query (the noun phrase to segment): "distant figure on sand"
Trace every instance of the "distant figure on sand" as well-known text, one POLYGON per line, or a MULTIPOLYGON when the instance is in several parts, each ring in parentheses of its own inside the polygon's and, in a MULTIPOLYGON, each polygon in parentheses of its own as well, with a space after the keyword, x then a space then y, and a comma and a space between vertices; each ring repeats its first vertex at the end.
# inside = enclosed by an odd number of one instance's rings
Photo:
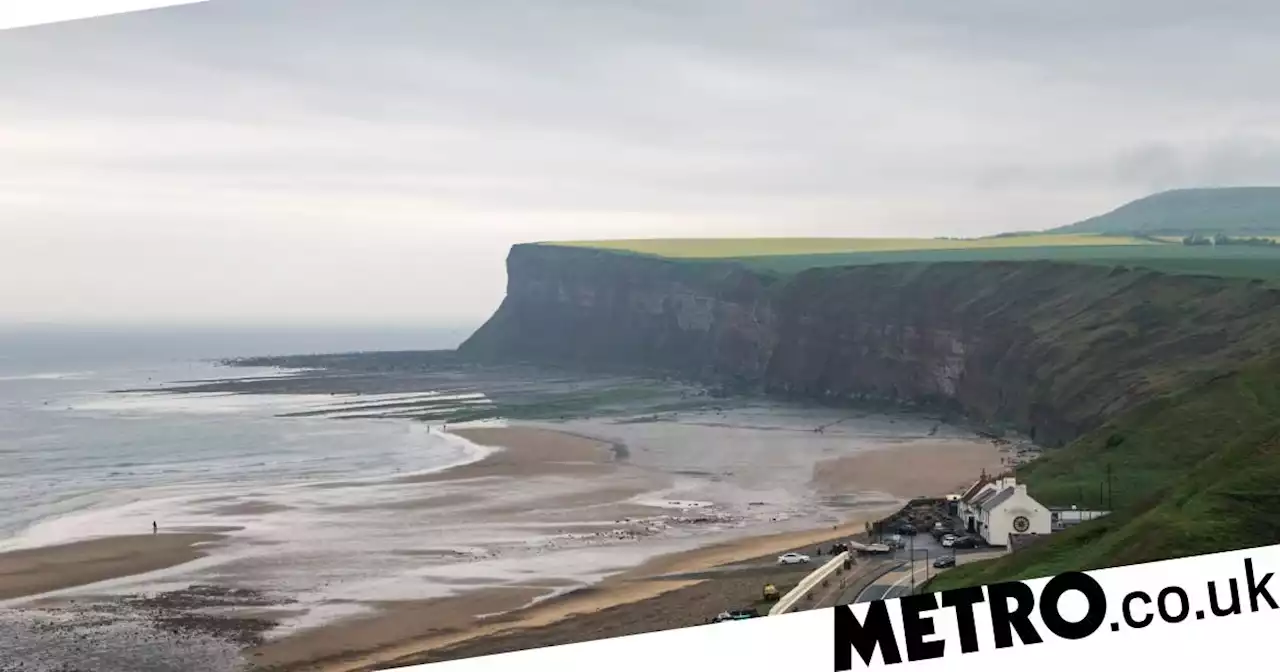
POLYGON ((159 533, 158 532, 158 527, 157 523, 153 520, 153 534, 159 533))

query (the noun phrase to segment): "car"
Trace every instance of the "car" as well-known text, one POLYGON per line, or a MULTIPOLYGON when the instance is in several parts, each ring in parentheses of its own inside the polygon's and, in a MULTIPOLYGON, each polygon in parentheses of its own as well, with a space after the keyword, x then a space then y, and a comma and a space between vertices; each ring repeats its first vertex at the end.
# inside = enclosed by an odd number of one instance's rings
POLYGON ((808 564, 811 560, 809 556, 792 552, 778 557, 777 564, 781 565, 804 564, 808 564))
POLYGON ((757 618, 761 616, 757 609, 741 609, 722 612, 712 619, 715 623, 730 621, 745 620, 753 618, 757 618))
POLYGON ((958 549, 971 549, 979 547, 979 540, 973 537, 968 536, 954 539, 950 547, 958 549))
POLYGON ((897 528, 897 533, 904 536, 916 536, 918 533, 917 529, 913 526, 909 524, 903 524, 897 528))
POLYGON ((933 567, 939 569, 950 568, 956 566, 956 559, 954 555, 939 558, 933 563, 933 567))
POLYGON ((944 548, 950 548, 954 545, 958 538, 952 534, 948 534, 942 537, 941 544, 944 548))

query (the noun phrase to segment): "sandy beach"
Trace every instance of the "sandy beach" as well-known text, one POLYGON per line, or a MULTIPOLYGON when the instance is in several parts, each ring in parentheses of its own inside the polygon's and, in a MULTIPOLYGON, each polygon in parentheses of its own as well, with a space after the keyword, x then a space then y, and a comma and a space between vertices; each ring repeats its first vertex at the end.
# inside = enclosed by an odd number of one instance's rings
POLYGON ((533 427, 483 427, 457 430, 453 433, 477 444, 502 448, 475 462, 437 473, 406 477, 399 481, 409 483, 425 483, 483 478, 525 478, 543 475, 572 476, 600 475, 610 471, 608 464, 615 461, 617 453, 609 443, 568 433, 533 427))
MULTIPOLYGON (((340 623, 266 644, 252 652, 254 662, 266 669, 344 672, 432 660, 439 651, 473 651, 470 655, 557 643, 565 634, 555 626, 573 618, 580 628, 603 627, 600 637, 696 624, 704 615, 731 607, 715 601, 717 580, 681 576, 773 556, 795 549, 808 549, 862 532, 866 525, 894 513, 898 506, 860 511, 834 526, 755 536, 653 558, 636 567, 618 572, 592 587, 521 609, 539 591, 535 588, 475 591, 456 598, 386 604, 377 616, 340 623), (626 631, 612 634, 608 621, 618 617, 610 611, 644 602, 650 618, 626 631), (692 596, 703 603, 690 610, 692 596), (545 631, 547 639, 541 641, 537 633, 545 631)), ((1001 458, 989 440, 928 440, 903 443, 819 463, 814 469, 813 484, 822 491, 831 492, 861 489, 888 491, 903 498, 948 494, 983 470, 997 468, 1001 458)), ((596 467, 598 475, 619 457, 608 443, 544 428, 513 427, 466 430, 458 433, 478 442, 508 448, 474 464, 432 476, 425 480, 558 473, 596 467)), ((746 583, 758 590, 759 580, 746 583)))
MULTIPOLYGON (((355 544, 351 563, 379 544, 383 564, 402 573, 309 594, 281 583, 272 588, 286 599, 254 598, 230 618, 298 620, 311 626, 269 629, 254 619, 244 655, 257 669, 351 671, 575 641, 574 631, 601 637, 692 625, 752 597, 764 575, 783 588, 798 581, 803 571, 774 568, 771 558, 788 550, 805 550, 864 531, 866 524, 894 513, 906 498, 950 493, 983 471, 998 468, 1001 456, 992 442, 965 437, 923 437, 927 424, 916 438, 867 438, 859 431, 818 437, 810 430, 758 425, 762 416, 739 421, 737 429, 721 416, 687 419, 686 424, 610 425, 605 423, 454 428, 450 434, 491 449, 484 457, 460 466, 376 482, 321 482, 297 492, 320 494, 326 516, 389 516, 404 532, 362 545, 358 528, 334 529, 355 544), (756 563, 742 576, 715 573, 743 563, 756 563), (314 613, 339 614, 316 622, 314 613), (863 491, 882 495, 848 499, 863 491)), ((30 596, 131 576, 142 591, 148 571, 178 570, 171 582, 259 589, 262 577, 304 575, 308 555, 290 556, 237 530, 218 534, 168 534, 121 536, 0 554, 0 599, 30 596), (181 570, 238 539, 262 557, 242 555, 183 578, 181 570)), ((259 493, 251 497, 202 499, 203 512, 230 524, 295 515, 311 500, 289 501, 259 493)), ((89 590, 82 600, 107 599, 89 590)))
MULTIPOLYGON (((322 670, 326 672, 351 672, 431 660, 431 653, 484 639, 512 638, 574 618, 598 615, 619 607, 658 600, 679 590, 717 581, 713 579, 687 579, 670 575, 691 574, 764 557, 769 558, 790 550, 811 548, 864 531, 864 525, 894 513, 895 507, 865 513, 833 528, 770 535, 663 556, 609 578, 594 587, 537 605, 488 618, 478 617, 505 609, 516 610, 525 595, 476 592, 457 598, 391 605, 377 617, 333 625, 266 645, 252 652, 254 663, 272 671, 322 670)), ((698 605, 692 611, 683 599, 670 609, 654 604, 669 620, 650 621, 648 631, 690 625, 703 621, 699 612, 714 613, 729 607, 698 605)), ((808 568, 781 570, 795 577, 792 586, 808 568)), ((546 646, 533 637, 526 646, 546 646)), ((749 584, 757 590, 761 582, 756 579, 749 584)))
POLYGON ((33 596, 121 577, 142 574, 183 564, 203 556, 205 552, 196 545, 215 542, 225 537, 217 534, 165 534, 110 537, 0 554, 0 600, 33 596))
POLYGON ((820 492, 837 493, 853 490, 880 490, 904 497, 938 497, 963 490, 981 473, 999 473, 1002 469, 1002 454, 986 439, 961 440, 957 439, 942 440, 924 439, 889 443, 879 449, 820 462, 813 467, 813 483, 820 492))

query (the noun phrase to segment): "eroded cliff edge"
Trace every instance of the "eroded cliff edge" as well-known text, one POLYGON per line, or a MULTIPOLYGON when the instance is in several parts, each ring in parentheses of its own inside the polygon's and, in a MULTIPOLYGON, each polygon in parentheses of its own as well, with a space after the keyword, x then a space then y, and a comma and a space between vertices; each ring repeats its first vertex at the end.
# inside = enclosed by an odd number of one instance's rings
POLYGON ((508 258, 508 293, 496 314, 459 349, 474 358, 662 371, 779 394, 834 401, 870 398, 946 406, 984 421, 1009 424, 1049 445, 1067 442, 1157 395, 1207 381, 1275 351, 1270 324, 1280 324, 1280 294, 1258 283, 1049 262, 1001 262, 880 265, 814 269, 794 276, 773 276, 730 263, 697 263, 582 248, 530 244, 513 246, 508 258))

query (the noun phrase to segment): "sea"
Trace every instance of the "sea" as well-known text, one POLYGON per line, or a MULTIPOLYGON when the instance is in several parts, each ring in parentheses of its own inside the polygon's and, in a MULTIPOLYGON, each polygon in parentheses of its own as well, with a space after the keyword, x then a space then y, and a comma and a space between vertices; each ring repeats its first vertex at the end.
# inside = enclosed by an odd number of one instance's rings
POLYGON ((105 519, 85 512, 126 510, 131 502, 164 501, 160 494, 173 489, 196 491, 229 483, 251 490, 316 480, 361 478, 444 468, 473 458, 465 445, 407 422, 325 420, 300 418, 282 422, 276 415, 312 401, 288 396, 117 394, 117 390, 163 386, 183 381, 282 375, 278 370, 229 368, 219 364, 220 359, 256 355, 453 348, 470 330, 451 328, 381 329, 222 329, 218 330, 25 328, 0 331, 0 550, 57 543, 110 533, 148 533, 153 518, 163 525, 165 510, 133 511, 137 515, 102 528, 105 519), (121 529, 130 520, 138 530, 121 529))

